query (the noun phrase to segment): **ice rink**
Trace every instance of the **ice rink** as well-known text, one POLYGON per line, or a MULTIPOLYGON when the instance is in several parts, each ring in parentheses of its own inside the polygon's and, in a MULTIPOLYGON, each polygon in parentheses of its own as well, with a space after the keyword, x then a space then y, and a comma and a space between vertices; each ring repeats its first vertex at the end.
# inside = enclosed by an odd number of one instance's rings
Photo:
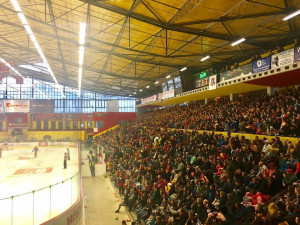
POLYGON ((40 147, 36 158, 34 158, 33 147, 29 147, 13 148, 13 150, 3 150, 0 160, 0 225, 10 225, 15 224, 19 225, 40 224, 58 215, 63 212, 76 202, 80 194, 80 186, 78 154, 78 147, 70 148, 70 160, 67 161, 67 169, 63 169, 63 160, 67 147, 50 146, 46 147, 40 147))

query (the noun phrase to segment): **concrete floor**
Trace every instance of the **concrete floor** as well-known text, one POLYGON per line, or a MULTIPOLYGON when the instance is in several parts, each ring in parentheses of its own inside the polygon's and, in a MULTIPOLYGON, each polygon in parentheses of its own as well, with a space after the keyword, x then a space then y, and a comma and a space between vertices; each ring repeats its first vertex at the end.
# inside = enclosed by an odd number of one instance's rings
MULTIPOLYGON (((116 193, 111 182, 109 178, 105 178, 101 176, 97 177, 89 177, 83 178, 84 194, 86 198, 86 213, 85 215, 86 225, 121 225, 122 220, 126 220, 130 218, 127 214, 124 207, 121 207, 119 214, 114 212, 118 207, 120 201, 123 201, 119 197, 118 193, 116 193), (119 220, 114 220, 116 216, 119 220)), ((132 222, 127 222, 128 225, 132 222)))

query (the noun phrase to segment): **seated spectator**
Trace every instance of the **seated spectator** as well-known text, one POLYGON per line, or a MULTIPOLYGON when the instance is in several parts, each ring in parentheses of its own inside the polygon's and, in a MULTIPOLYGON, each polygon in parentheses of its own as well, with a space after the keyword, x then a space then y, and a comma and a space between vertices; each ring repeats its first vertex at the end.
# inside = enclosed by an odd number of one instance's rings
POLYGON ((283 93, 278 93, 271 97, 264 94, 250 95, 244 95, 233 101, 224 98, 205 104, 196 103, 181 107, 177 106, 144 114, 136 122, 126 126, 120 126, 116 129, 101 135, 94 141, 95 148, 100 146, 105 149, 106 161, 110 163, 110 174, 115 184, 124 195, 124 205, 137 212, 138 222, 144 221, 148 224, 163 224, 165 220, 170 224, 193 224, 197 221, 210 223, 214 222, 232 224, 243 224, 240 222, 248 213, 255 212, 248 220, 254 223, 264 223, 265 220, 278 222, 296 219, 292 216, 300 211, 299 202, 300 188, 291 188, 298 181, 299 169, 299 143, 294 145, 289 140, 283 144, 278 136, 271 139, 261 136, 256 136, 252 141, 245 135, 220 135, 213 132, 197 132, 196 129, 203 130, 224 130, 226 122, 230 131, 257 133, 260 126, 265 123, 268 129, 272 126, 276 133, 280 132, 285 117, 289 125, 284 130, 292 136, 299 135, 292 128, 291 118, 298 117, 299 111, 295 110, 299 97, 299 90, 291 89, 283 93), (192 126, 194 129, 191 133, 184 130, 167 130, 168 126, 186 130, 192 126), (264 205, 271 199, 274 204, 270 209, 264 205), (286 206, 292 204, 294 209, 286 206), (220 127, 215 126, 216 120, 220 127), (288 194, 285 193, 288 188, 288 194))
POLYGON ((287 169, 285 174, 283 174, 283 177, 282 184, 284 187, 288 187, 288 186, 293 184, 294 182, 298 181, 298 179, 296 175, 294 174, 292 169, 287 169))

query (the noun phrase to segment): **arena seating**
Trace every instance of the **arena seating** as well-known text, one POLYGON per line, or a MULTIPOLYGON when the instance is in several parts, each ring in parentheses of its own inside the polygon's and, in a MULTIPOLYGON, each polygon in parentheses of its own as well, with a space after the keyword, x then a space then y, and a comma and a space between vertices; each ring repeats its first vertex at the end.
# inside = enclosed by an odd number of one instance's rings
POLYGON ((295 144, 287 140, 283 143, 280 136, 274 136, 270 141, 266 138, 257 137, 253 140, 246 138, 246 133, 270 135, 277 135, 299 137, 299 89, 290 89, 270 97, 264 94, 250 94, 242 96, 234 101, 219 99, 207 104, 194 103, 189 105, 172 107, 143 115, 134 123, 128 126, 121 126, 94 139, 94 145, 102 145, 107 153, 107 167, 115 184, 124 198, 125 204, 129 209, 137 213, 137 222, 149 224, 209 224, 275 224, 286 221, 290 224, 296 224, 296 218, 300 209, 299 201, 300 189, 297 183, 300 176, 300 140, 295 144), (198 133, 199 129, 204 130, 228 132, 228 136, 211 132, 198 133), (244 132, 245 136, 240 137, 230 135, 231 132, 244 132), (193 129, 189 133, 186 129, 193 129))

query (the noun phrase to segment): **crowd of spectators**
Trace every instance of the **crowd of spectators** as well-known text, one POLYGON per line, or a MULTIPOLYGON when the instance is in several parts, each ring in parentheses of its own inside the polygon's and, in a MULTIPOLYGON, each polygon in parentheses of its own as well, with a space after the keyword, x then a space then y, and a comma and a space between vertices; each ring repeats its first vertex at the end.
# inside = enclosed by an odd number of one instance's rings
POLYGON ((295 136, 300 133, 300 92, 299 88, 287 90, 286 93, 276 93, 271 97, 266 94, 248 95, 237 96, 235 100, 231 101, 227 98, 220 98, 212 100, 208 104, 198 103, 190 104, 182 106, 170 107, 164 110, 159 110, 155 112, 146 113, 139 121, 144 125, 149 126, 157 126, 167 128, 190 129, 216 131, 237 132, 257 134, 264 134, 290 136, 295 136))
POLYGON ((295 144, 287 140, 282 142, 280 136, 274 136, 271 140, 257 136, 253 141, 245 137, 232 136, 229 131, 256 133, 264 122, 268 128, 261 127, 264 134, 272 125, 276 132, 284 135, 299 136, 298 128, 299 118, 298 100, 299 95, 297 90, 289 90, 288 92, 270 97, 263 95, 244 96, 235 101, 231 102, 222 99, 205 105, 193 104, 188 106, 176 107, 149 113, 138 119, 136 123, 126 126, 121 126, 115 130, 107 132, 94 140, 94 146, 101 145, 106 152, 107 168, 124 201, 116 212, 124 205, 137 214, 137 223, 143 222, 150 225, 235 224, 299 224, 300 213, 300 187, 297 182, 300 176, 300 140, 295 144), (228 131, 228 136, 213 133, 181 130, 171 130, 166 128, 175 128, 228 131))

